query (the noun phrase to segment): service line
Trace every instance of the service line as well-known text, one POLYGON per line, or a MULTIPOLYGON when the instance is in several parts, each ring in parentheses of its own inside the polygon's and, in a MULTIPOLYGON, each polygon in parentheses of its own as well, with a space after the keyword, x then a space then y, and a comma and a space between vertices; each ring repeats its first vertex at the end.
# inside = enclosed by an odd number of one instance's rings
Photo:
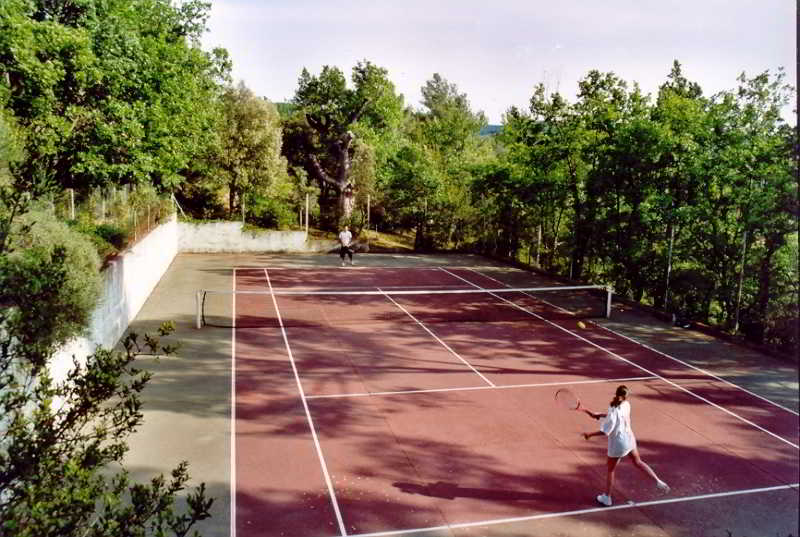
MULTIPOLYGON (((577 333, 549 320, 534 312, 502 297, 496 294, 490 293, 494 296, 565 332, 608 354, 633 366, 651 375, 655 376, 664 382, 714 407, 755 428, 796 449, 800 449, 800 446, 784 438, 716 403, 662 376, 657 374, 626 358, 584 337, 577 333)), ((461 280, 469 283, 478 288, 482 287, 443 268, 442 270, 461 280)))
POLYGON ((616 378, 614 379, 599 379, 572 381, 542 383, 507 385, 486 385, 467 387, 441 388, 428 389, 354 393, 311 395, 305 397, 308 399, 344 398, 357 397, 401 395, 427 393, 458 392, 464 391, 509 389, 530 388, 554 386, 567 386, 579 384, 613 383, 641 381, 648 380, 658 380, 657 376, 644 376, 642 377, 616 378))

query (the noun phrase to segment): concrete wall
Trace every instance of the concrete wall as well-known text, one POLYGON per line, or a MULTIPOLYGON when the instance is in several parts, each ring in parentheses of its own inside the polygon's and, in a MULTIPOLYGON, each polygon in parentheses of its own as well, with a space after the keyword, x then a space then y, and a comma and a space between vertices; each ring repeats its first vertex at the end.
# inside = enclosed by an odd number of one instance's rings
POLYGON ((306 235, 304 231, 244 231, 242 222, 187 223, 181 222, 179 226, 179 251, 184 252, 206 253, 225 252, 315 252, 328 251, 336 246, 335 241, 306 241, 306 235))
POLYGON ((110 263, 103 273, 104 287, 101 300, 93 313, 89 329, 84 337, 77 338, 64 346, 51 363, 51 373, 56 380, 63 379, 72 366, 74 356, 81 362, 98 347, 113 347, 120 339, 172 262, 178 252, 329 252, 338 246, 333 240, 306 240, 305 231, 276 231, 254 232, 243 231, 241 223, 232 222, 214 223, 179 223, 174 216, 170 221, 154 229, 143 239, 110 263))
POLYGON ((51 364, 51 372, 56 379, 62 379, 71 367, 73 355, 81 361, 95 350, 97 346, 114 347, 127 328, 128 324, 133 320, 178 253, 178 221, 174 218, 152 230, 147 236, 121 255, 111 261, 103 273, 104 285, 100 302, 93 313, 87 334, 70 342, 55 356, 51 364))

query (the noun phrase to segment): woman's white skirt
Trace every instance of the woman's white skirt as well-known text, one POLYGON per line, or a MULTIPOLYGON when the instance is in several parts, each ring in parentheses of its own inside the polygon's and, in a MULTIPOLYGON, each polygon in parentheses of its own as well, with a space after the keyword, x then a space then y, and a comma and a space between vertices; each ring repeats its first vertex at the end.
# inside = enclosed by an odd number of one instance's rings
POLYGON ((631 431, 629 434, 617 435, 616 434, 608 436, 608 457, 619 458, 627 456, 637 446, 635 437, 631 431))

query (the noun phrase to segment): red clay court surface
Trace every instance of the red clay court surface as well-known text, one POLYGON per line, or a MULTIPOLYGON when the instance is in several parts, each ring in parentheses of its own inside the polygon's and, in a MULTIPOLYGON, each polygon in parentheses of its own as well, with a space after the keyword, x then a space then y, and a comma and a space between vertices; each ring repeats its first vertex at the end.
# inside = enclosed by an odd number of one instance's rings
MULTIPOLYGON (((234 415, 232 534, 238 537, 404 536, 643 535, 727 536, 720 528, 732 528, 734 537, 764 535, 786 537, 797 528, 798 478, 798 414, 590 322, 580 330, 574 318, 526 299, 527 319, 494 322, 440 321, 440 308, 457 307, 448 295, 373 297, 366 303, 324 296, 312 302, 306 297, 263 294, 239 294, 235 296, 236 328, 232 330, 234 415), (570 386, 590 409, 604 411, 618 383, 632 387, 633 424, 641 455, 673 489, 665 496, 626 459, 619 467, 613 508, 600 508, 593 499, 604 488, 606 443, 603 437, 585 441, 580 434, 598 426, 584 414, 561 409, 552 400, 556 388, 570 386), (376 306, 402 311, 407 320, 381 318, 376 306), (257 322, 263 315, 275 318, 274 322, 257 322)), ((341 289, 498 288, 503 284, 470 269, 356 269, 235 269, 233 290, 341 289)), ((490 295, 466 299, 470 308, 483 309, 479 301, 502 301, 490 295)))

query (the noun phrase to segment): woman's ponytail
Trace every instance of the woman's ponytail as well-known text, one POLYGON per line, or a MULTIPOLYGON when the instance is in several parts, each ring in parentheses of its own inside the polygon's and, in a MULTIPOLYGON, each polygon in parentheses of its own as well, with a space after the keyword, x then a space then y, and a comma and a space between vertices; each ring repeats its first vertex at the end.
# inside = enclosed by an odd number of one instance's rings
POLYGON ((611 400, 610 405, 612 407, 618 407, 622 401, 626 400, 629 392, 628 388, 624 385, 620 385, 616 390, 614 398, 611 400))

